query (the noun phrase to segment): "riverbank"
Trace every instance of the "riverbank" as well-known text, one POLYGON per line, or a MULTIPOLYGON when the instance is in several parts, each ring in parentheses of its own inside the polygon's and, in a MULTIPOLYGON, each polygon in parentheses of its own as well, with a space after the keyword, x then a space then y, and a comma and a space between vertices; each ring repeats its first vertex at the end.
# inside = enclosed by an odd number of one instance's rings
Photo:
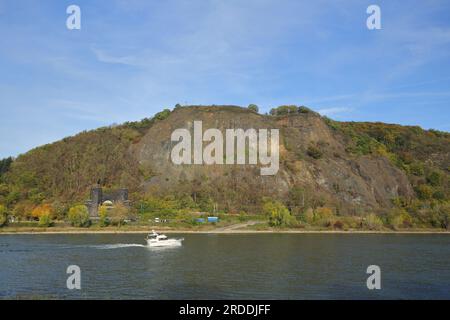
POLYGON ((223 228, 204 230, 158 228, 154 226, 149 227, 129 228, 104 228, 100 229, 72 228, 9 228, 7 227, 0 229, 0 235, 23 234, 145 234, 154 229, 160 232, 170 234, 170 233, 187 234, 445 234, 450 235, 450 230, 432 229, 397 230, 325 230, 303 229, 278 229, 272 228, 264 230, 240 229, 223 229, 223 228))

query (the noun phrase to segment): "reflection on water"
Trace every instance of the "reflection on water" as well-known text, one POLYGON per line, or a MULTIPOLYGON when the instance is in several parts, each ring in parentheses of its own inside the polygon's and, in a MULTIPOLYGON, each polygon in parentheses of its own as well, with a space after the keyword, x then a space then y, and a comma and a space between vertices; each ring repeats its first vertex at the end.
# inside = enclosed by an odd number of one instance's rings
POLYGON ((183 247, 169 247, 149 248, 140 234, 118 235, 97 234, 91 235, 0 235, 0 298, 7 298, 130 299, 342 299, 450 299, 450 235, 444 235, 288 234, 264 234, 234 235, 194 234, 184 235, 183 247), (69 291, 66 287, 66 270, 69 265, 80 265, 82 276, 82 291, 69 291), (382 291, 369 291, 366 286, 367 267, 374 264, 380 266, 382 271, 382 291))

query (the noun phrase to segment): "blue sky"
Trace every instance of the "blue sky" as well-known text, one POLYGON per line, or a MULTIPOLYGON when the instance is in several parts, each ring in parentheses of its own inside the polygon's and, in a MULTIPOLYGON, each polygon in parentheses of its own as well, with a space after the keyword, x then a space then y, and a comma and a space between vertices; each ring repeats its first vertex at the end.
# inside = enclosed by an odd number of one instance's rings
POLYGON ((39 145, 55 141, 83 130, 150 116, 166 107, 172 107, 176 104, 233 104, 246 106, 250 103, 257 103, 263 113, 280 104, 306 105, 337 120, 372 121, 417 125, 446 131, 450 131, 450 1, 397 1, 331 0, 327 1, 273 0, 164 0, 52 1, 0 0, 0 157, 15 156, 39 145), (382 30, 368 30, 366 26, 366 9, 371 3, 381 6, 382 30), (81 30, 67 30, 66 25, 66 9, 71 3, 81 7, 81 30))

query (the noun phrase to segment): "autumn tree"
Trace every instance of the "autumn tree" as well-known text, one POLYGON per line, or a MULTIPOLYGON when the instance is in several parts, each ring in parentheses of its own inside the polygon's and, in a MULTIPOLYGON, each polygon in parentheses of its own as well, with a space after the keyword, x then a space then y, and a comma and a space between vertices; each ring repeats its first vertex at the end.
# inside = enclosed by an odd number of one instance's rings
POLYGON ((90 224, 89 213, 87 207, 84 205, 78 205, 71 208, 70 209, 68 214, 68 218, 71 224, 76 227, 88 227, 90 224))
POLYGON ((36 206, 33 210, 31 216, 36 219, 40 219, 42 216, 46 216, 50 217, 52 215, 53 211, 53 209, 51 205, 49 204, 43 204, 36 206))
POLYGON ((113 225, 117 225, 120 227, 127 218, 128 218, 129 210, 127 207, 120 203, 117 203, 116 205, 109 210, 108 211, 108 216, 110 221, 113 225))
POLYGON ((289 211, 282 203, 278 201, 266 200, 263 206, 263 211, 269 219, 269 224, 276 227, 287 226, 294 224, 295 218, 291 215, 289 211))

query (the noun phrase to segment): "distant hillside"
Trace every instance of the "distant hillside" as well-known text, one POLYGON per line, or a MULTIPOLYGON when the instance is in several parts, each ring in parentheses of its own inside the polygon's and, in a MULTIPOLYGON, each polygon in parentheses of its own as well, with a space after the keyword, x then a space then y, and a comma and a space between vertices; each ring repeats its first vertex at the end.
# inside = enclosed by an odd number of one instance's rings
POLYGON ((49 202, 64 212, 71 205, 85 200, 92 185, 99 182, 106 188, 127 187, 130 191, 130 198, 135 202, 147 196, 183 201, 204 210, 214 208, 227 212, 258 213, 265 198, 281 200, 295 215, 312 208, 327 207, 340 215, 352 215, 373 212, 383 216, 393 207, 403 208, 418 219, 426 219, 420 216, 432 214, 427 210, 450 200, 450 134, 416 127, 371 123, 337 122, 321 116, 305 107, 283 106, 273 110, 270 115, 261 115, 252 110, 233 106, 188 106, 162 111, 153 118, 81 133, 54 143, 36 148, 3 166, 0 175, 0 201, 16 214, 26 216, 33 206, 49 202), (258 167, 246 165, 177 166, 170 162, 171 134, 176 128, 190 128, 194 120, 202 120, 204 128, 218 128, 222 130, 229 128, 280 128, 280 170, 276 176, 260 176, 258 167))

